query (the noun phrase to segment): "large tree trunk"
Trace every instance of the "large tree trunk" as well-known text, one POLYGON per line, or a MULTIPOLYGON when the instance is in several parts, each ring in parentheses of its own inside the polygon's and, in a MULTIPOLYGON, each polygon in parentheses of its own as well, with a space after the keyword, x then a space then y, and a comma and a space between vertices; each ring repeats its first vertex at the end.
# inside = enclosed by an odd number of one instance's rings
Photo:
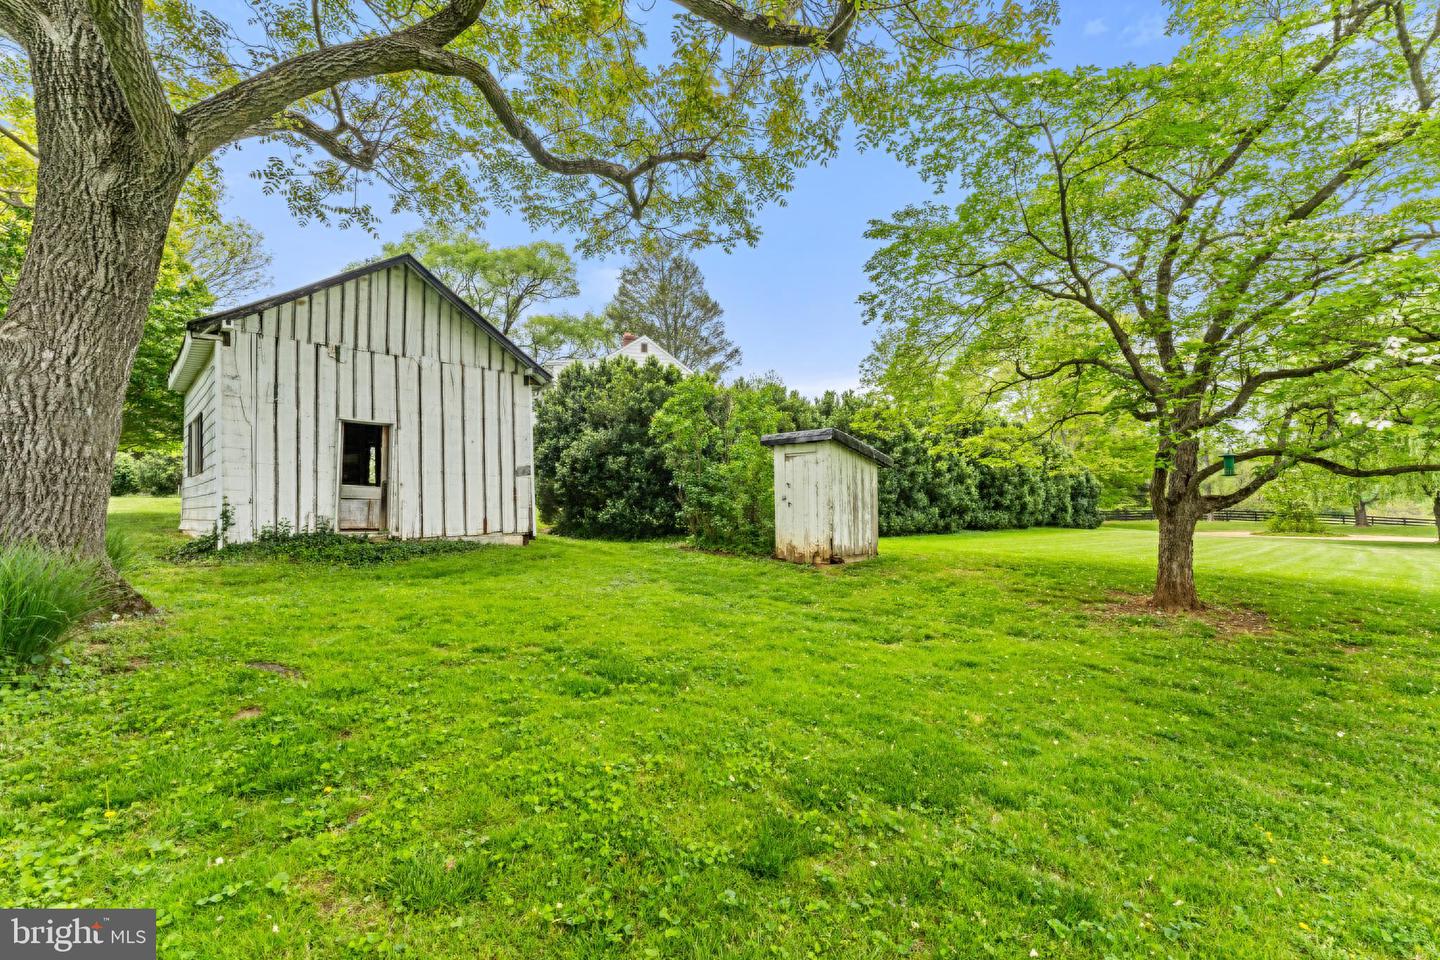
POLYGON ((1354 524, 1357 528, 1362 527, 1370 527, 1371 523, 1368 516, 1368 506, 1366 501, 1362 499, 1357 499, 1354 505, 1354 524))
POLYGON ((1159 523, 1159 538, 1157 572, 1153 603, 1158 609, 1168 611, 1187 611, 1201 608, 1195 585, 1193 562, 1193 543, 1198 514, 1198 504, 1187 500, 1167 507, 1163 512, 1157 511, 1159 523))
POLYGON ((1437 529, 1437 542, 1440 542, 1440 491, 1437 491, 1433 499, 1433 513, 1437 529))
POLYGON ((1201 513, 1200 490, 1191 488, 1199 461, 1198 441, 1186 441, 1160 453, 1163 466, 1157 468, 1151 482, 1151 501, 1158 521, 1159 535, 1156 580, 1152 603, 1159 610, 1171 612, 1196 610, 1202 608, 1195 586, 1193 563, 1193 544, 1195 529, 1201 513))
POLYGON ((50 32, 29 43, 40 155, 32 235, 8 311, 0 325, 0 540, 33 541, 47 547, 102 557, 109 488, 125 390, 143 328, 174 203, 189 169, 172 144, 143 149, 83 2, 55 3, 50 32))

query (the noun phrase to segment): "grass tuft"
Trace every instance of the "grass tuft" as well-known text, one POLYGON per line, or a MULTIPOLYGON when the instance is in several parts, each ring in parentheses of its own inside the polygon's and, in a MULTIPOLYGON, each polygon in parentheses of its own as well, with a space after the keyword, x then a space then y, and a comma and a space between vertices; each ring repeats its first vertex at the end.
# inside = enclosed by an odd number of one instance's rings
POLYGON ((97 563, 74 559, 27 543, 0 548, 0 669, 19 672, 43 670, 63 661, 61 651, 69 631, 102 607, 105 595, 97 563))

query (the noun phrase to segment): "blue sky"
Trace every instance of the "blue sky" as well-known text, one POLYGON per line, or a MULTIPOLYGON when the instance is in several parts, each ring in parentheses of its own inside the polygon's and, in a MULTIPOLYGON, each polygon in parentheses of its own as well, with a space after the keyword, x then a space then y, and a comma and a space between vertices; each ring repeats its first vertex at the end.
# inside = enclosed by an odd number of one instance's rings
MULTIPOLYGON (((863 266, 874 246, 863 235, 868 222, 932 195, 911 169, 884 153, 845 150, 828 165, 808 168, 799 175, 785 205, 765 209, 759 221, 763 234, 756 247, 703 250, 696 255, 711 293, 724 308, 728 332, 744 351, 741 373, 778 372, 787 384, 808 394, 858 385, 860 363, 869 351, 873 331, 863 324, 856 298, 867 286, 863 266)), ((262 231, 274 260, 271 270, 274 291, 289 289, 333 273, 378 251, 380 243, 420 224, 414 218, 386 214, 377 240, 360 231, 294 223, 281 200, 265 196, 249 173, 269 156, 263 146, 252 145, 221 157, 229 192, 226 213, 247 219, 262 231)), ((1164 33, 1166 9, 1155 0, 1113 5, 1097 0, 1063 3, 1049 59, 1057 66, 1158 61, 1176 46, 1164 33)), ((580 262, 581 297, 554 305, 560 309, 597 309, 610 300, 624 257, 580 262)), ((483 235, 494 245, 508 245, 543 238, 570 244, 567 235, 532 232, 524 223, 497 210, 483 235)), ((388 209, 387 198, 378 192, 370 198, 376 210, 388 209)))

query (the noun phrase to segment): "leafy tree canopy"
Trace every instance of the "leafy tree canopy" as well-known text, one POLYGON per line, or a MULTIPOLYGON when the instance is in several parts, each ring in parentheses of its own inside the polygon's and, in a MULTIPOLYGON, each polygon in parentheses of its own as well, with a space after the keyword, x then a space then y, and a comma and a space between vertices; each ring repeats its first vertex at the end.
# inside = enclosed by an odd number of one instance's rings
POLYGON ((383 244, 384 257, 410 252, 508 336, 519 323, 527 310, 538 304, 579 295, 575 263, 562 245, 545 240, 512 247, 494 247, 470 235, 446 226, 408 232, 399 241, 383 244))
POLYGON ((539 363, 548 364, 597 358, 614 349, 618 342, 610 326, 602 315, 591 312, 577 315, 572 313, 535 314, 525 318, 518 335, 518 341, 539 363))
POLYGON ((883 327, 871 372, 897 392, 932 396, 937 384, 980 383, 983 400, 1004 414, 1033 413, 1036 437, 1083 418, 1105 427, 1127 417, 1151 434, 1150 495, 1162 525, 1162 570, 1156 598, 1164 606, 1194 606, 1188 543, 1198 515, 1239 503, 1298 462, 1363 476, 1435 469, 1433 464, 1397 463, 1355 468, 1336 456, 1377 424, 1405 430, 1427 413, 1406 401, 1433 390, 1440 353, 1440 285, 1434 280, 1440 241, 1440 175, 1434 85, 1440 78, 1440 24, 1433 4, 1417 9, 1394 2, 1323 4, 1301 0, 1259 5, 1197 0, 1178 9, 1173 23, 1188 41, 1170 64, 1003 75, 969 73, 928 77, 915 140, 904 151, 930 178, 964 192, 960 203, 913 206, 870 232, 885 245, 872 259, 867 311, 883 327), (1204 492, 1226 452, 1255 467, 1246 482, 1222 492, 1204 492), (1031 402, 1033 384, 1051 381, 1038 408, 1031 402))
POLYGON ((670 241, 649 242, 642 248, 631 264, 622 271, 617 292, 605 313, 615 334, 629 333, 650 337, 693 371, 720 374, 741 362, 741 350, 726 336, 722 308, 707 292, 699 266, 688 256, 680 244, 670 241))
MULTIPOLYGON (((369 181, 387 188, 395 209, 419 212, 430 222, 477 227, 494 206, 518 211, 533 223, 569 228, 591 253, 628 234, 642 213, 650 229, 718 242, 754 241, 754 212, 786 191, 797 166, 835 154, 844 124, 856 121, 866 142, 879 142, 893 128, 908 85, 937 62, 977 56, 1014 60, 1033 57, 1043 44, 1053 5, 937 3, 872 8, 846 0, 746 7, 728 0, 679 0, 671 7, 589 0, 544 6, 471 0, 417 3, 412 0, 247 0, 242 13, 201 0, 147 0, 142 21, 127 11, 102 24, 120 52, 143 60, 123 63, 122 79, 149 98, 152 79, 201 151, 258 138, 271 154, 255 173, 267 190, 284 198, 299 219, 374 228, 378 213, 357 187, 369 181)), ((31 0, 19 0, 7 19, 24 32, 31 0)), ((23 78, 26 59, 10 52, 2 69, 23 78)))

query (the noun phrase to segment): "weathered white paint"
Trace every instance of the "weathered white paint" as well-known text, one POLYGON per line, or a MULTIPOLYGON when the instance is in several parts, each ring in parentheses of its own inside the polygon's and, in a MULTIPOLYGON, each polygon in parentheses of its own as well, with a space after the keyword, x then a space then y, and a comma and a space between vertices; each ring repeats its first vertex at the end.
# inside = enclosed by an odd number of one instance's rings
MULTIPOLYGON (((202 416, 205 469, 194 476, 184 475, 181 484, 182 503, 180 529, 193 535, 212 530, 218 516, 219 499, 220 455, 216 365, 217 353, 209 342, 203 342, 191 350, 187 360, 194 365, 194 381, 184 400, 184 424, 188 426, 197 414, 202 416)), ((185 432, 183 464, 190 464, 189 428, 185 432)))
POLYGON ((172 370, 171 387, 185 391, 187 423, 193 409, 206 409, 206 473, 187 480, 182 492, 182 528, 193 535, 213 530, 223 500, 234 512, 230 540, 252 540, 262 528, 285 523, 300 531, 337 523, 340 517, 340 460, 343 421, 380 424, 389 428, 386 532, 399 538, 452 537, 518 542, 535 533, 531 401, 539 371, 512 344, 478 324, 407 257, 369 273, 351 274, 257 305, 255 311, 223 313, 217 327, 228 343, 216 342, 209 362, 199 363, 199 333, 187 334, 184 365, 172 370))
POLYGON ((827 563, 863 559, 878 553, 878 477, 876 460, 834 439, 800 443, 768 436, 765 440, 773 446, 775 486, 776 558, 801 563, 827 563))

